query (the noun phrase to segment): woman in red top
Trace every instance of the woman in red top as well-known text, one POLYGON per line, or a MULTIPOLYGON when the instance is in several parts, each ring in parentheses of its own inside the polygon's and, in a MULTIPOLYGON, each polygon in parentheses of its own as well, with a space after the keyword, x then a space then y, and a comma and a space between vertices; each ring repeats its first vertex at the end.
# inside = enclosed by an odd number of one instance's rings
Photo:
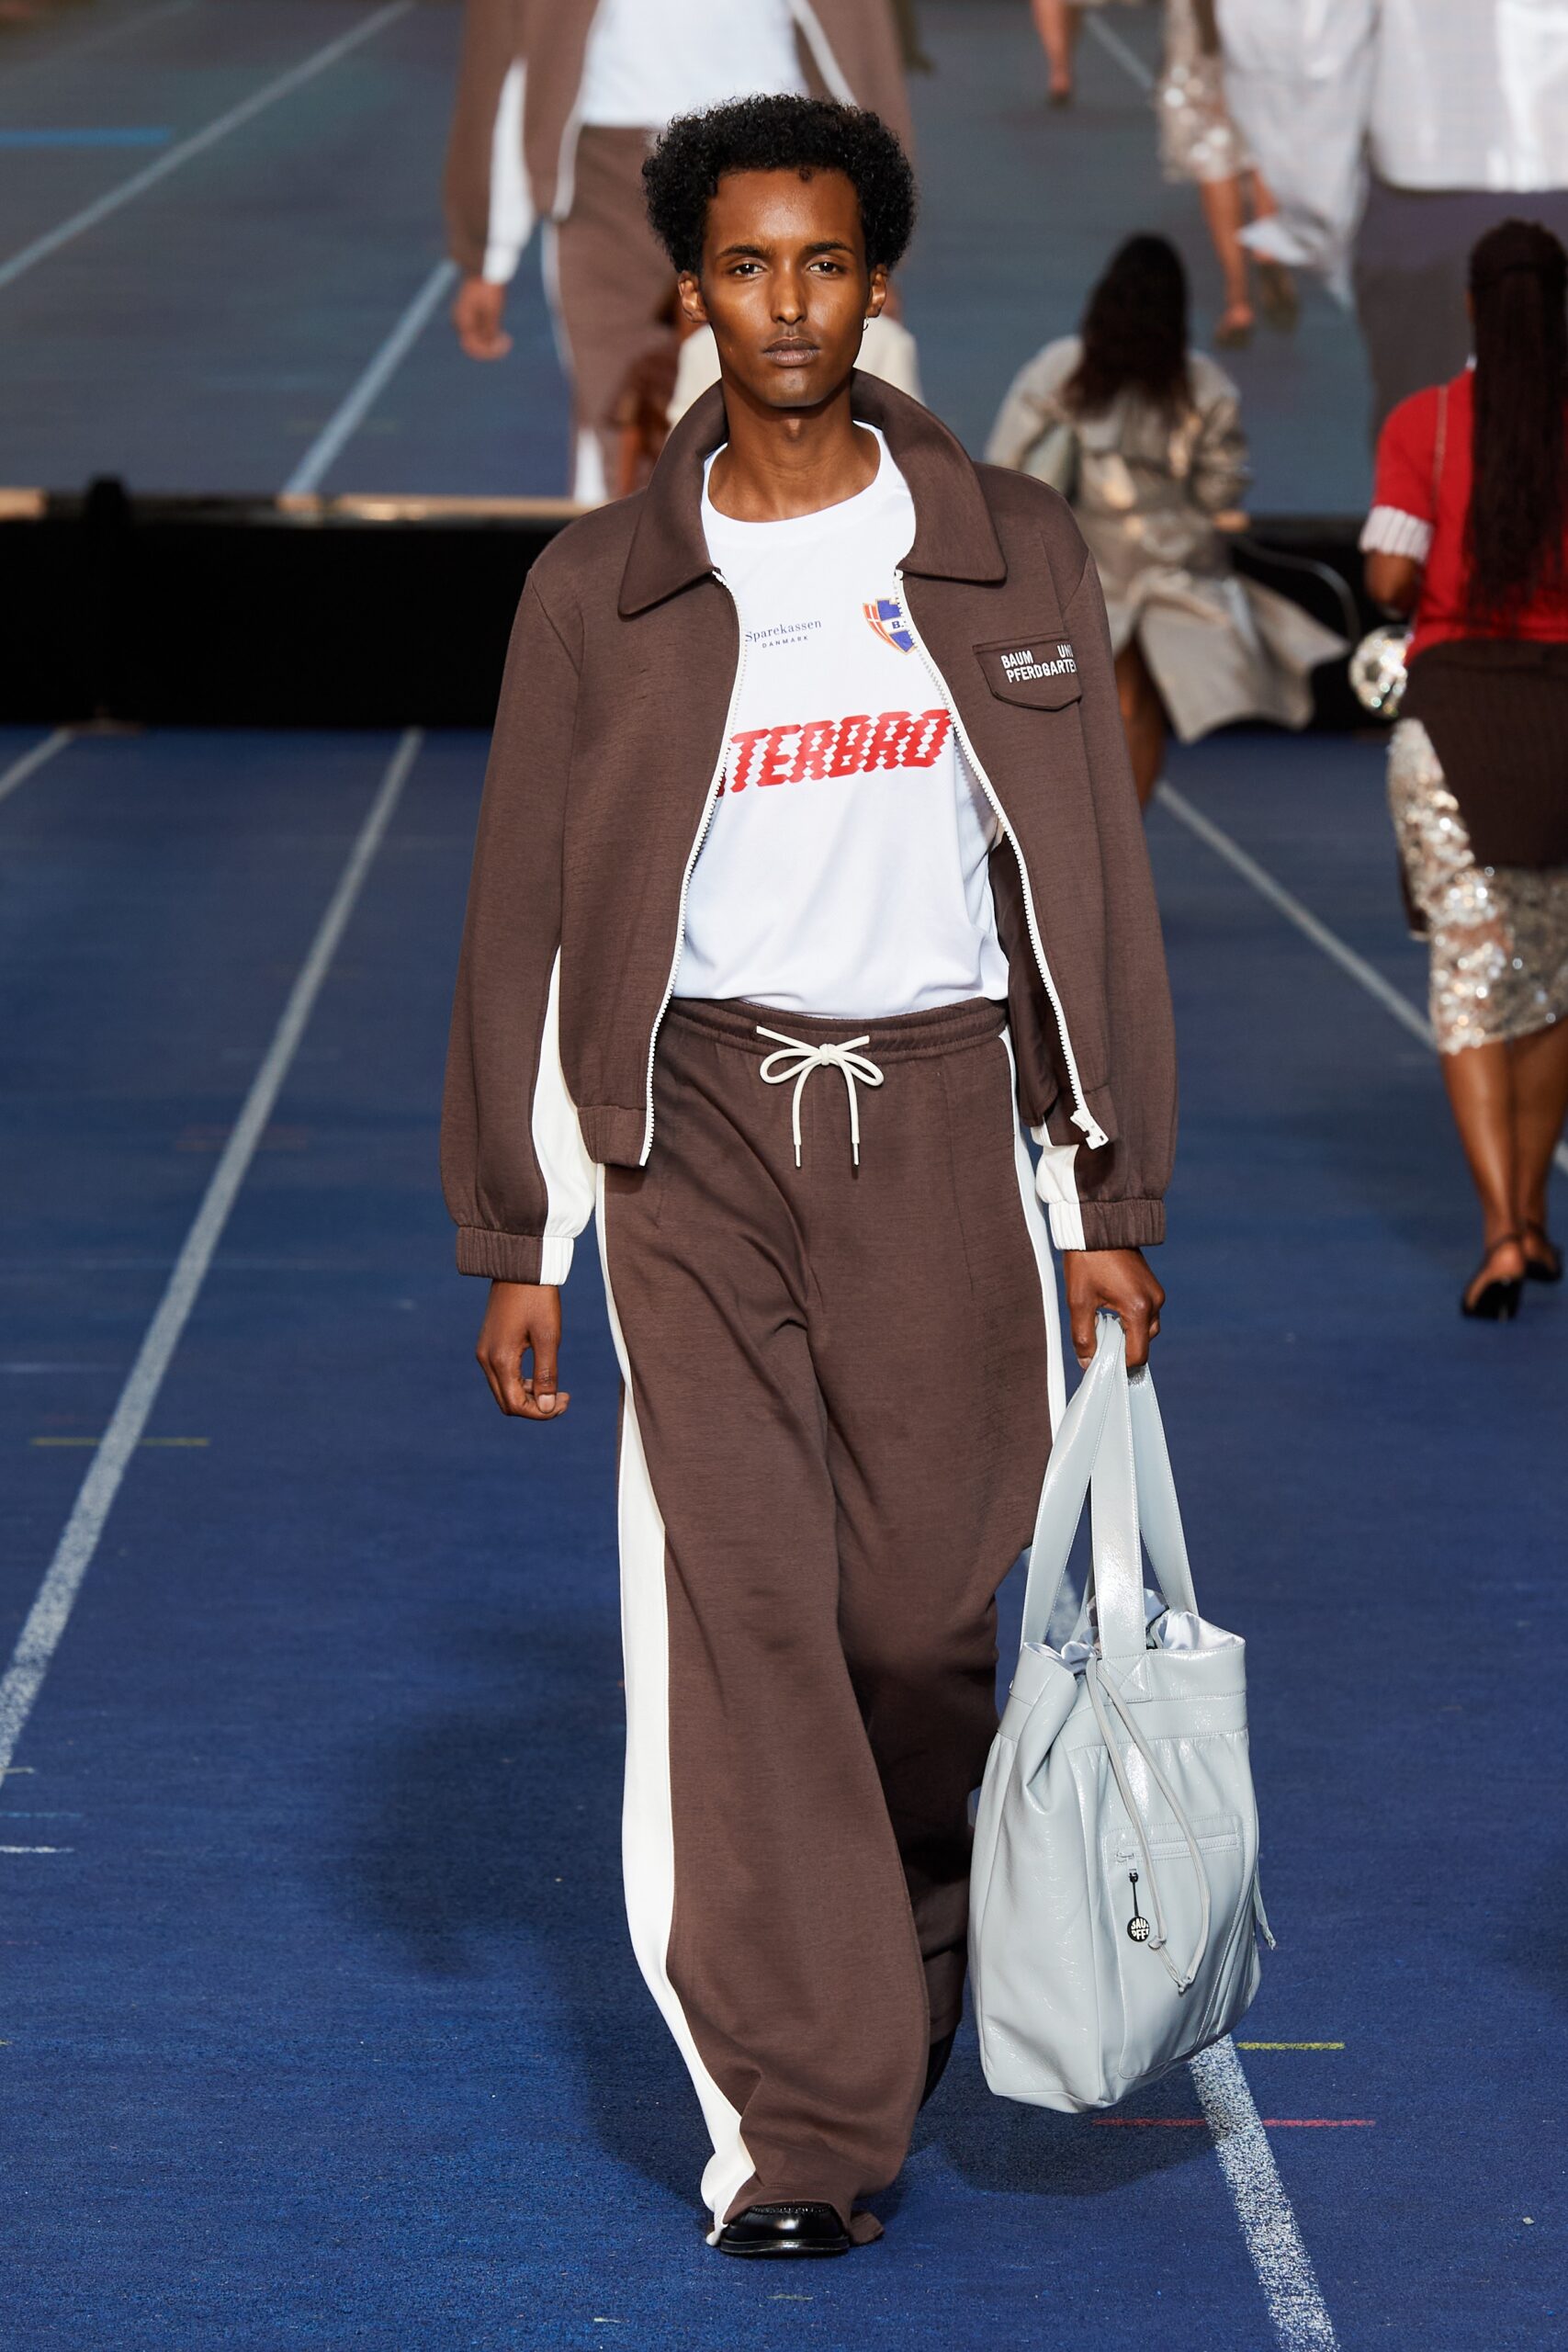
POLYGON ((1430 1012, 1450 1100, 1482 1206, 1485 1256, 1461 1299, 1466 1315, 1508 1320, 1517 1312, 1525 1281, 1559 1282, 1562 1261, 1547 1230, 1547 1180, 1568 1106, 1568 270, 1563 246, 1541 226, 1509 220, 1479 240, 1469 270, 1476 360, 1459 379, 1412 396, 1392 413, 1380 441, 1373 506, 1362 537, 1371 596, 1415 618, 1405 693, 1390 750, 1389 792, 1407 888, 1430 942, 1430 1012))

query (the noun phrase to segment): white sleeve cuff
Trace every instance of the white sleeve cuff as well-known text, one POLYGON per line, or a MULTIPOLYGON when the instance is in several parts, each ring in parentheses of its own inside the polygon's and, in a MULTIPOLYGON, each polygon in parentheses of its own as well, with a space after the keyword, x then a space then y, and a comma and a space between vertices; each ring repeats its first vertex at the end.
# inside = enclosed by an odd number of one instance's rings
POLYGON ((1392 505, 1374 505, 1362 530, 1359 544, 1361 552, 1381 552, 1426 563, 1434 539, 1432 524, 1392 505))
POLYGON ((1048 1214, 1053 1242, 1059 1250, 1083 1250, 1086 1247, 1081 1210, 1077 1201, 1069 1204, 1055 1201, 1049 1204, 1048 1214))
POLYGON ((538 1281, 541 1284, 560 1285, 567 1280, 571 1263, 574 1245, 571 1238, 547 1235, 542 1243, 538 1281))
POLYGON ((482 277, 491 283, 508 284, 513 277, 535 224, 535 212, 524 156, 524 108, 526 70, 521 60, 510 67, 500 93, 491 138, 489 216, 482 277))
POLYGON ((480 274, 487 282, 499 285, 508 285, 515 274, 521 259, 521 248, 509 242, 492 242, 486 245, 480 274))
POLYGON ((1035 1191, 1040 1200, 1047 1205, 1053 1242, 1058 1250, 1082 1250, 1086 1246, 1074 1168, 1078 1148, 1076 1144, 1055 1145, 1049 1138, 1047 1130, 1043 1126, 1032 1131, 1041 1149, 1035 1170, 1035 1191))
POLYGON ((532 1137, 548 1206, 541 1249, 540 1283, 563 1283, 571 1264, 573 1238, 584 1229, 595 1207, 596 1170, 583 1143, 578 1116, 561 1068, 559 1043, 560 954, 558 950, 551 971, 531 1114, 532 1137))

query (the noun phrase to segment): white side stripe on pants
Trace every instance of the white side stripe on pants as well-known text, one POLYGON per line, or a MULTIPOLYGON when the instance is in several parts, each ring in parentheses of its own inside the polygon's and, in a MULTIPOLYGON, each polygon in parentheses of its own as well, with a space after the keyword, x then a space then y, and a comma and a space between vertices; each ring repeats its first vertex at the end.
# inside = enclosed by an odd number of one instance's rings
POLYGON ((624 1385, 618 1500, 626 1742, 623 1827, 623 1869, 628 1924, 637 1964, 691 2074, 715 2151, 703 2177, 702 2194, 717 2224, 755 2167, 741 2136, 739 2115, 705 2067, 667 1969, 675 1891, 669 1711, 669 1637, 664 1522, 653 1492, 637 1422, 635 1394, 610 1272, 604 1173, 597 1174, 597 1224, 608 1316, 624 1385))

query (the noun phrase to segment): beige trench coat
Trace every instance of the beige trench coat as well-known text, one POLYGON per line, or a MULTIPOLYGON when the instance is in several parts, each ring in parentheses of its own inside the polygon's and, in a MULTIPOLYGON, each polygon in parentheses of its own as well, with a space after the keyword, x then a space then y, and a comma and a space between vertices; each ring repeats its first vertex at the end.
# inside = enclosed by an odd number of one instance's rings
POLYGON ((1077 479, 1069 491, 1074 513, 1100 570, 1116 652, 1136 639, 1180 740, 1188 742, 1236 719, 1260 718, 1300 729, 1312 716, 1311 671, 1348 651, 1348 643, 1279 594, 1238 575, 1216 516, 1240 508, 1250 472, 1236 388, 1215 361, 1198 352, 1190 360, 1192 400, 1174 419, 1137 394, 1122 394, 1102 415, 1081 419, 1069 413, 1062 395, 1082 352, 1076 335, 1048 345, 1015 379, 998 413, 985 453, 990 461, 1025 471, 1043 435, 1069 425, 1077 440, 1077 479))

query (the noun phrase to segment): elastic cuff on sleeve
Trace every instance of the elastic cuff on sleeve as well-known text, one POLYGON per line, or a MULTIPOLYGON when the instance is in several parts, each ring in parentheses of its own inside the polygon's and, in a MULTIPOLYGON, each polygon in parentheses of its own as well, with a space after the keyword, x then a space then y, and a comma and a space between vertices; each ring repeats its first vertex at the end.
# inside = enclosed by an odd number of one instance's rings
POLYGON ((1051 1238, 1058 1250, 1083 1250, 1086 1246, 1082 1220, 1081 1205, 1076 1199, 1069 1201, 1055 1199, 1047 1202, 1051 1238))
POLYGON ((1424 565, 1430 553, 1434 534, 1431 523, 1389 504, 1374 505, 1361 531, 1358 546, 1362 552, 1381 552, 1409 559, 1424 565))
POLYGON ((570 1238, 547 1236, 541 1245, 539 1283, 559 1286, 566 1282, 571 1266, 574 1244, 570 1238))
POLYGON ((521 249, 510 241, 491 241, 485 249, 479 274, 488 282, 497 285, 508 285, 515 275, 521 260, 521 249))
POLYGON ((557 1281, 562 1277, 540 1271, 547 1248, 564 1247, 570 1263, 570 1244, 547 1243, 539 1237, 510 1235, 479 1227, 459 1227, 457 1240, 457 1262, 459 1272, 482 1278, 528 1283, 557 1281))
POLYGON ((1159 1200, 1128 1200, 1116 1202, 1082 1202, 1077 1205, 1081 1224, 1081 1238, 1075 1241, 1065 1239, 1057 1227, 1057 1207, 1052 1209, 1053 1238, 1062 1249, 1141 1249, 1160 1244, 1166 1238, 1165 1204, 1159 1200))

